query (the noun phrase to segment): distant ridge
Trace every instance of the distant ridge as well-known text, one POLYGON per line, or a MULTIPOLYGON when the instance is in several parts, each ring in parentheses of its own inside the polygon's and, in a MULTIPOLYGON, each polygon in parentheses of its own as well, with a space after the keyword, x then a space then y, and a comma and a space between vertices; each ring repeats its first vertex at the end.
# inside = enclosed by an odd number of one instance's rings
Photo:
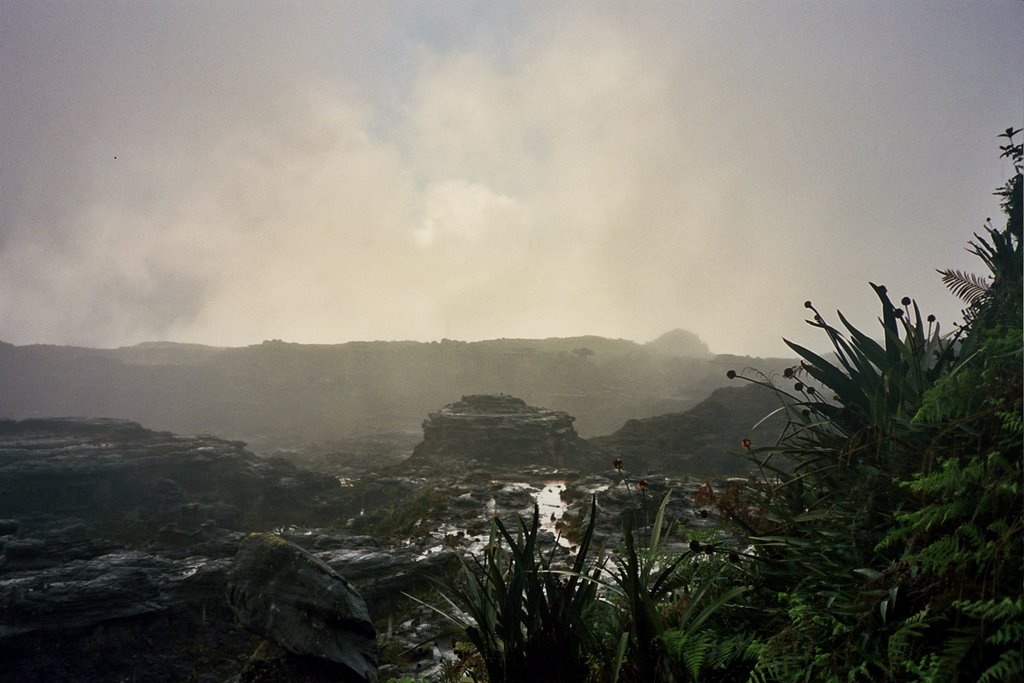
POLYGON ((500 339, 472 342, 452 341, 350 342, 331 345, 307 345, 273 340, 245 347, 221 347, 154 341, 116 349, 0 344, 0 418, 81 416, 122 418, 181 434, 209 434, 246 441, 258 452, 271 453, 277 449, 390 432, 419 433, 424 417, 464 395, 504 394, 520 397, 528 404, 566 412, 576 417, 575 427, 583 438, 614 432, 628 420, 688 410, 728 382, 724 373, 734 367, 754 366, 771 373, 794 365, 794 359, 747 359, 710 355, 697 337, 673 331, 663 342, 673 342, 668 353, 659 345, 593 336, 538 339, 500 339))

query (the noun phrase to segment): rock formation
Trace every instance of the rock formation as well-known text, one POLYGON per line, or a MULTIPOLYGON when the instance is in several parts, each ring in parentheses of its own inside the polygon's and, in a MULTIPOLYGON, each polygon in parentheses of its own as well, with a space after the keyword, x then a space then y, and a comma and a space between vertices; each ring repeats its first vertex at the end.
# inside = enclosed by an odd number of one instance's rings
POLYGON ((780 415, 761 422, 779 407, 779 398, 771 391, 761 386, 751 385, 744 387, 729 387, 716 390, 712 395, 688 411, 628 421, 615 433, 588 440, 594 448, 606 454, 605 459, 614 456, 629 460, 634 468, 649 467, 678 474, 700 477, 747 474, 751 464, 740 456, 742 439, 749 438, 759 445, 775 441, 781 433, 783 419, 780 415))
POLYGON ((184 437, 165 432, 154 432, 128 421, 96 419, 34 419, 19 421, 0 420, 0 519, 37 511, 55 515, 73 515, 97 522, 142 521, 149 527, 158 524, 168 532, 196 532, 204 521, 229 529, 255 529, 285 523, 297 523, 320 513, 338 499, 338 481, 333 477, 302 470, 282 460, 263 460, 244 449, 244 444, 206 436, 184 437))
POLYGON ((310 657, 339 665, 336 680, 376 682, 377 678, 377 657, 376 632, 369 618, 366 605, 359 593, 342 577, 321 560, 278 535, 250 534, 241 544, 228 576, 227 596, 229 604, 242 625, 299 658, 295 665, 309 667, 300 659, 310 657))
POLYGON ((574 418, 565 412, 529 406, 521 399, 501 394, 497 395, 468 395, 432 414, 423 423, 424 437, 409 459, 409 464, 427 464, 442 465, 476 460, 491 465, 513 468, 539 464, 558 467, 586 467, 588 463, 586 442, 579 438, 573 426, 574 418))
POLYGON ((137 424, 118 420, 50 419, 0 422, 0 655, 4 680, 149 681, 226 679, 259 641, 237 625, 224 596, 228 568, 245 531, 307 521, 329 522, 339 516, 343 491, 334 477, 301 470, 285 462, 259 459, 239 444, 210 437, 186 437, 148 430, 137 424))

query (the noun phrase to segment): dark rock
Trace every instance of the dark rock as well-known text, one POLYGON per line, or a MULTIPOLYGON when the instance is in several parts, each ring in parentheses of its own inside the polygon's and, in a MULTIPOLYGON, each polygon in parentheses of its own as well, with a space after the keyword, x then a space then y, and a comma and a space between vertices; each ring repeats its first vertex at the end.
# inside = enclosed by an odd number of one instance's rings
POLYGON ((423 424, 424 437, 407 462, 411 465, 426 463, 442 465, 454 462, 469 462, 475 460, 510 468, 539 464, 558 467, 577 467, 589 464, 586 442, 579 438, 573 426, 574 418, 565 412, 529 406, 521 399, 506 395, 469 395, 431 415, 423 424))
POLYGON ((181 437, 117 420, 52 420, 0 421, 0 567, 0 657, 3 681, 224 680, 241 669, 241 662, 260 642, 237 624, 225 597, 229 563, 246 531, 312 520, 329 523, 338 518, 342 491, 335 477, 308 472, 283 461, 263 460, 245 450, 244 445, 207 436, 181 437))
POLYGON ((106 554, 124 547, 120 544, 98 538, 81 520, 73 519, 60 520, 37 535, 8 538, 0 551, 0 571, 18 571, 47 568, 76 560, 86 560, 106 554))
POLYGON ((159 588, 161 575, 171 575, 176 567, 172 562, 134 551, 103 556, 93 561, 79 561, 13 578, 0 579, 0 604, 6 606, 0 619, 0 638, 16 634, 57 628, 72 629, 161 610, 167 607, 159 588))
POLYGON ((360 676, 358 680, 377 681, 377 656, 376 633, 363 599, 348 581, 315 556, 277 535, 251 534, 241 544, 229 574, 227 592, 228 601, 238 620, 245 628, 265 637, 294 655, 317 658, 338 664, 350 676, 360 676))
POLYGON ((459 565, 455 552, 448 548, 441 548, 431 554, 416 546, 402 546, 389 549, 360 548, 338 549, 317 554, 321 559, 353 583, 365 599, 372 617, 378 619, 386 617, 405 593, 413 593, 432 585, 424 576, 440 576, 459 565))
POLYGON ((331 513, 341 496, 338 481, 334 477, 302 470, 282 460, 264 460, 247 451, 242 444, 206 436, 187 437, 151 431, 126 421, 54 419, 14 421, 0 420, 0 515, 17 518, 35 512, 76 517, 119 527, 120 532, 151 533, 167 526, 167 540, 175 544, 183 541, 173 531, 193 532, 210 519, 225 528, 238 530, 269 529, 281 524, 298 523, 331 513))
POLYGON ((364 679, 348 672, 339 672, 337 664, 315 657, 296 655, 268 641, 263 641, 254 653, 247 659, 239 676, 232 679, 232 683, 316 683, 358 683, 364 679))
POLYGON ((606 454, 603 458, 603 467, 610 467, 613 457, 621 457, 632 472, 639 472, 651 468, 698 477, 746 474, 752 466, 742 455, 741 440, 748 438, 761 445, 774 442, 780 434, 784 420, 781 416, 761 422, 781 405, 774 391, 756 385, 741 387, 729 387, 716 390, 712 395, 688 411, 629 421, 613 434, 589 439, 591 446, 606 454))

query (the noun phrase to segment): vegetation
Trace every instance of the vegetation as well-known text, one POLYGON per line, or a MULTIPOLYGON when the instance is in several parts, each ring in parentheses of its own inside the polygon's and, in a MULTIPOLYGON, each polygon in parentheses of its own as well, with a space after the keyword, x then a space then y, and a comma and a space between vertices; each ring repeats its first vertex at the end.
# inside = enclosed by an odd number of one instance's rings
POLYGON ((446 613, 461 626, 485 665, 474 680, 645 681, 1015 681, 1024 678, 1024 512, 1022 508, 1022 345, 1022 146, 1013 142, 1019 131, 1006 130, 1002 153, 1014 163, 1014 175, 998 192, 1007 221, 1001 230, 989 223, 969 244, 989 272, 981 276, 953 270, 939 271, 945 283, 965 302, 964 321, 947 334, 908 297, 894 304, 884 286, 872 285, 881 305, 879 338, 854 326, 840 313, 834 326, 808 301, 809 323, 826 335, 834 350, 832 360, 787 341, 802 361, 780 375, 728 375, 776 390, 789 424, 777 444, 741 444, 763 476, 718 492, 705 484, 699 502, 717 505, 739 541, 730 547, 727 536, 691 539, 688 549, 667 553, 666 497, 649 525, 645 494, 636 514, 624 518, 622 547, 608 550, 593 547, 594 504, 586 534, 571 567, 557 569, 537 545, 538 513, 513 536, 498 520, 483 559, 465 559, 462 582, 442 585, 450 600, 446 613))

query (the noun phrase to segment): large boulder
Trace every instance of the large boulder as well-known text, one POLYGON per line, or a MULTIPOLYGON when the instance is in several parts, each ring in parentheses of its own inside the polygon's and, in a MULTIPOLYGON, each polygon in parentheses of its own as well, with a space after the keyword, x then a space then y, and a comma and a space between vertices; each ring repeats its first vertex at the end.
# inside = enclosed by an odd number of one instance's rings
POLYGON ((507 467, 521 467, 538 464, 559 467, 586 467, 588 463, 586 442, 579 438, 573 426, 574 418, 565 412, 530 406, 517 397, 501 395, 468 395, 432 414, 423 423, 424 437, 408 460, 409 464, 444 464, 476 460, 485 463, 507 467))
POLYGON ((339 679, 356 681, 377 681, 377 656, 376 633, 364 601, 348 581, 315 556, 277 535, 267 534, 250 534, 241 543, 228 576, 227 597, 230 605, 240 623, 249 630, 268 639, 291 654, 304 658, 310 657, 339 665, 339 679))

